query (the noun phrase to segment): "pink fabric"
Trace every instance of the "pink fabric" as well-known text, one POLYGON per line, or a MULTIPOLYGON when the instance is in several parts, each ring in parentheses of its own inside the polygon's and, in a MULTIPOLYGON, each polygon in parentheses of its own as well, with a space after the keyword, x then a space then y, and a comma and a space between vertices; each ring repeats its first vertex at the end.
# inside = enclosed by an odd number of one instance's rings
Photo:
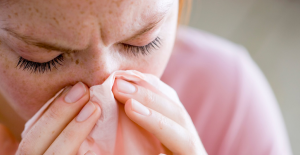
MULTIPOLYGON (((79 155, 83 155, 90 150, 99 155, 120 155, 147 154, 151 155, 169 152, 161 144, 159 140, 150 133, 140 127, 128 118, 125 113, 123 104, 117 103, 111 90, 115 80, 115 78, 121 78, 135 83, 150 90, 155 93, 169 98, 179 105, 183 107, 176 93, 172 88, 165 84, 158 78, 153 75, 147 74, 143 74, 139 72, 131 70, 127 71, 117 71, 111 74, 103 84, 94 86, 90 88, 90 100, 100 105, 101 109, 101 116, 93 129, 81 146, 77 154, 79 155)), ((56 97, 49 100, 26 124, 22 136, 24 138, 44 112, 44 111, 51 103, 62 91, 62 90, 54 96, 56 97)))
POLYGON ((292 155, 282 117, 274 96, 265 78, 259 69, 251 59, 247 52, 244 48, 206 33, 189 28, 180 28, 178 32, 177 40, 174 48, 174 52, 170 59, 169 63, 161 79, 167 84, 175 89, 181 101, 189 113, 197 129, 208 155, 292 155))

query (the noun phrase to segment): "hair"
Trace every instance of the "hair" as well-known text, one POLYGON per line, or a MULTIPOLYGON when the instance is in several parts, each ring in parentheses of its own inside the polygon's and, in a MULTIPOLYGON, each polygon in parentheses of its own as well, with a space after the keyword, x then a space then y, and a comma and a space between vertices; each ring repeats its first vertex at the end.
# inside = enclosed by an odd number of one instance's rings
POLYGON ((190 13, 191 13, 192 0, 179 0, 179 4, 178 19, 178 24, 182 24, 187 25, 189 22, 190 13))

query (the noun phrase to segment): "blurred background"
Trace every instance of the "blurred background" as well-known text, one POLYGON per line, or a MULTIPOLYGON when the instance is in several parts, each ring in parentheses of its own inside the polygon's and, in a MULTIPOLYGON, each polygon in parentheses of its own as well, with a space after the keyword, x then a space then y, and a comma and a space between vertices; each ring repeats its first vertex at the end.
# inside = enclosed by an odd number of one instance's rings
POLYGON ((192 12, 190 22, 190 26, 209 32, 227 39, 235 43, 240 44, 247 48, 250 54, 254 60, 259 66, 267 78, 276 96, 283 115, 294 155, 300 155, 300 70, 300 66, 300 0, 193 0, 192 12))

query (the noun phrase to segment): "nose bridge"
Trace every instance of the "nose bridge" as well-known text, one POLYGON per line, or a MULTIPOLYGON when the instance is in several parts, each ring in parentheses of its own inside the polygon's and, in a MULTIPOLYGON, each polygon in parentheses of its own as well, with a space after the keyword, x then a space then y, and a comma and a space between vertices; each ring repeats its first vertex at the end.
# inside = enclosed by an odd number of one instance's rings
POLYGON ((89 86, 90 87, 96 85, 102 84, 109 76, 112 73, 117 70, 120 70, 120 61, 113 57, 113 54, 111 54, 107 52, 99 52, 92 56, 91 57, 90 61, 86 65, 86 69, 85 69, 83 82, 89 86))

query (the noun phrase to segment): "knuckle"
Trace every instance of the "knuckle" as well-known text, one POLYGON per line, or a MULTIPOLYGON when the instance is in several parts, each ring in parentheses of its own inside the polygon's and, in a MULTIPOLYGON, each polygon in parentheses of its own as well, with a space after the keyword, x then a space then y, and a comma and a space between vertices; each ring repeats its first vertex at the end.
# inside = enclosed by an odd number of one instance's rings
POLYGON ((194 153, 197 152, 197 148, 200 146, 197 144, 197 140, 196 140, 194 135, 190 134, 189 133, 188 137, 186 149, 187 150, 192 154, 196 154, 194 153))
POLYGON ((167 127, 171 126, 171 124, 168 119, 164 116, 163 115, 159 115, 158 118, 158 124, 160 129, 163 129, 167 127))
POLYGON ((76 131, 78 130, 63 130, 62 132, 63 138, 69 140, 67 141, 72 141, 77 135, 78 137, 78 133, 76 131))
POLYGON ((162 129, 163 129, 166 124, 166 118, 162 117, 164 116, 159 116, 159 128, 162 129))
POLYGON ((146 106, 152 103, 155 103, 156 101, 155 95, 150 91, 148 90, 146 90, 144 94, 145 94, 144 99, 145 104, 146 106))
POLYGON ((158 128, 158 130, 154 130, 153 132, 154 136, 158 136, 162 129, 163 131, 164 127, 165 129, 167 125, 167 121, 165 117, 161 115, 157 115, 154 117, 156 117, 158 128))
POLYGON ((176 114, 178 122, 178 123, 185 127, 188 123, 188 116, 186 115, 188 115, 185 109, 179 106, 176 106, 177 108, 176 107, 177 111, 177 116, 176 114))
POLYGON ((61 110, 62 112, 61 108, 54 104, 51 106, 50 107, 47 112, 47 116, 52 119, 60 119, 62 116, 62 114, 61 110))
POLYGON ((188 141, 189 146, 191 150, 195 150, 193 149, 196 148, 196 143, 195 139, 190 137, 188 141))

